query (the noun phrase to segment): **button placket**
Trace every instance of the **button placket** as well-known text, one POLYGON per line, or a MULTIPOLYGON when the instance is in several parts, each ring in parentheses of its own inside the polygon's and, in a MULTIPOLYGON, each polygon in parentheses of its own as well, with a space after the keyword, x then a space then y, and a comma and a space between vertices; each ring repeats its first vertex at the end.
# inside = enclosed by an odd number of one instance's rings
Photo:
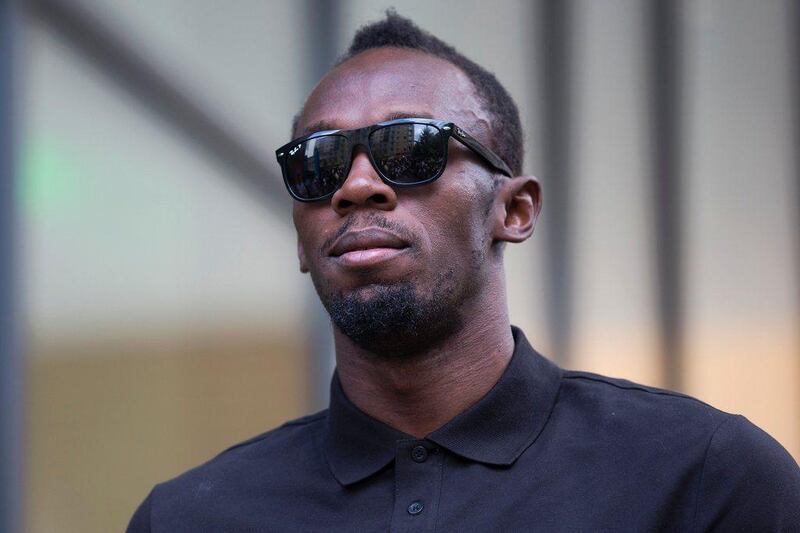
POLYGON ((397 443, 395 459, 395 497, 391 528, 392 532, 415 531, 434 531, 438 509, 438 502, 441 491, 442 465, 442 454, 436 453, 433 444, 420 440, 402 440, 397 443))

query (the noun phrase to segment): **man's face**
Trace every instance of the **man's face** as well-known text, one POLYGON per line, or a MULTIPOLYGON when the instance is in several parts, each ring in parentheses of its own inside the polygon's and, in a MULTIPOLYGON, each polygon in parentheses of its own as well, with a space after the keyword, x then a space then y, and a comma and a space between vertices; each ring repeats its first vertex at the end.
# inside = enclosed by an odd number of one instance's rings
MULTIPOLYGON (((293 217, 298 236, 298 252, 302 269, 309 271, 320 297, 338 328, 360 346, 375 351, 400 353, 416 344, 429 343, 463 322, 469 306, 486 282, 490 267, 488 257, 491 241, 487 212, 492 200, 492 176, 475 155, 457 142, 450 141, 447 166, 441 178, 430 184, 409 188, 392 188, 380 179, 362 148, 356 150, 347 180, 329 201, 310 203, 294 202, 293 217)), ((357 128, 402 116, 435 118, 452 121, 486 144, 489 118, 482 108, 469 79, 451 63, 421 52, 392 48, 380 48, 361 53, 330 72, 310 96, 298 125, 298 134, 333 128, 357 128)))

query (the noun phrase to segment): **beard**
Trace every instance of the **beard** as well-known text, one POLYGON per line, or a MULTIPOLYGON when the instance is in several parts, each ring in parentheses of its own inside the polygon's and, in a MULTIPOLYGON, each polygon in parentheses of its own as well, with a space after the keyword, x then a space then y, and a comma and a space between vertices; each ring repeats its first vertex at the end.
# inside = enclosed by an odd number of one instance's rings
POLYGON ((454 270, 448 270, 437 277, 430 291, 419 290, 412 282, 407 281, 388 284, 371 284, 349 292, 327 292, 315 281, 317 292, 334 325, 358 346, 368 352, 385 359, 407 359, 436 345, 461 327, 463 320, 461 309, 463 302, 453 284, 454 270))

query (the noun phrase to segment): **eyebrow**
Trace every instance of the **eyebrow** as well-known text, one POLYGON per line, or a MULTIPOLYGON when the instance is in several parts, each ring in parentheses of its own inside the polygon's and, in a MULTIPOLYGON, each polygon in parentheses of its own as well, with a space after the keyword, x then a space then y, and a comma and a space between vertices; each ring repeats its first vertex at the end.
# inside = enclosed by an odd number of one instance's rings
MULTIPOLYGON (((320 131, 336 130, 343 129, 334 122, 330 122, 325 120, 321 120, 306 127, 301 131, 299 136, 302 137, 320 131)), ((430 119, 434 118, 431 114, 423 112, 393 112, 388 114, 381 120, 378 122, 384 122, 392 120, 408 118, 423 118, 430 119)))

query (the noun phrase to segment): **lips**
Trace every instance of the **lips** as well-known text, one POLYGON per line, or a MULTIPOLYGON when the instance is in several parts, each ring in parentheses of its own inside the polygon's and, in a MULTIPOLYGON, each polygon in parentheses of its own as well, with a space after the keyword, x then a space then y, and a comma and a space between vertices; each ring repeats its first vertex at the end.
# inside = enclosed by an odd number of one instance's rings
POLYGON ((379 228, 369 228, 356 231, 349 231, 336 240, 330 250, 329 255, 338 259, 344 264, 350 266, 365 266, 385 260, 400 254, 410 246, 407 242, 392 232, 379 228))

